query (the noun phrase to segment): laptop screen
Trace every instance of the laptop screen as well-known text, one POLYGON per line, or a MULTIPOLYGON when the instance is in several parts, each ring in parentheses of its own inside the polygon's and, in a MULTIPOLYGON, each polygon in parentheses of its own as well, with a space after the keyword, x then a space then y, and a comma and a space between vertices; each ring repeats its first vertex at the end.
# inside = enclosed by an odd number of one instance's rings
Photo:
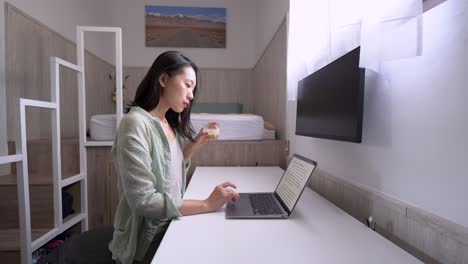
POLYGON ((281 179, 275 191, 289 210, 291 212, 305 187, 309 178, 316 166, 315 162, 310 161, 310 162, 300 158, 295 155, 290 162, 287 168, 285 173, 281 179))

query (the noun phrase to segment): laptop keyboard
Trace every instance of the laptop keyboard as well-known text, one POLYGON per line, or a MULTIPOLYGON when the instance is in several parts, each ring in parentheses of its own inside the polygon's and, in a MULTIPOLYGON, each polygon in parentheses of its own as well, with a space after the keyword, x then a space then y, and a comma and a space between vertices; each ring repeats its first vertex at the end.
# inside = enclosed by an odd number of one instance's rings
POLYGON ((279 207, 275 201, 271 194, 249 194, 249 199, 255 215, 271 215, 282 214, 283 212, 279 207))

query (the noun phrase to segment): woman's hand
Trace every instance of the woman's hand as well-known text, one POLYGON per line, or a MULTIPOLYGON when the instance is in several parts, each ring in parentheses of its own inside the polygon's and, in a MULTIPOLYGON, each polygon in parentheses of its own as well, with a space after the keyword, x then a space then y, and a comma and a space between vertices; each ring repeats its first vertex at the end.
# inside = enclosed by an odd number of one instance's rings
POLYGON ((215 188, 208 198, 204 200, 190 200, 184 199, 180 208, 179 209, 182 215, 189 215, 212 212, 216 210, 223 206, 229 199, 235 202, 239 199, 239 194, 230 188, 237 188, 234 184, 230 182, 225 182, 215 187, 215 188))
MULTIPOLYGON (((186 144, 183 149, 184 161, 186 162, 190 160, 193 155, 199 148, 205 144, 210 136, 208 131, 206 128, 202 128, 195 138, 194 137, 194 142, 191 142, 186 144)), ((215 122, 210 122, 206 127, 210 128, 211 127, 219 126, 219 123, 215 122)))
POLYGON ((206 125, 206 128, 203 128, 200 131, 194 139, 196 145, 201 146, 207 142, 210 135, 208 130, 207 128, 212 128, 219 127, 219 123, 215 122, 211 122, 206 125))
POLYGON ((208 211, 214 211, 218 209, 224 205, 228 200, 233 200, 231 201, 236 202, 239 198, 239 194, 232 189, 233 188, 237 188, 233 183, 229 182, 224 182, 223 184, 217 185, 213 191, 210 195, 205 201, 208 211))

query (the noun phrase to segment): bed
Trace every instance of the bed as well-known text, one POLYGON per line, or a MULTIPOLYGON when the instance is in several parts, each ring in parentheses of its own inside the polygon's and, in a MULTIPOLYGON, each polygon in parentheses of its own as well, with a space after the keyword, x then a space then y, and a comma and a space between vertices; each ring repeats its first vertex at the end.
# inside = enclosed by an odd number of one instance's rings
MULTIPOLYGON (((278 166, 285 168, 288 151, 288 142, 284 140, 277 140, 274 126, 265 121, 261 116, 242 113, 242 105, 237 103, 196 103, 192 108, 191 121, 196 133, 205 125, 210 122, 216 122, 220 123, 220 134, 217 140, 209 142, 192 157, 192 165, 188 173, 188 183, 195 169, 199 166, 278 166)), ((113 140, 115 134, 116 120, 115 115, 97 115, 90 118, 89 128, 90 128, 90 140, 113 140)))
POLYGON ((196 132, 200 131, 204 126, 210 122, 219 122, 220 133, 218 139, 219 140, 275 140, 275 135, 274 130, 265 128, 265 123, 262 117, 254 114, 223 114, 201 113, 192 113, 191 118, 192 126, 196 132))
MULTIPOLYGON (((220 125, 220 133, 218 140, 275 140, 275 131, 273 127, 264 121, 262 117, 254 114, 224 114, 202 113, 193 113, 191 116, 192 125, 196 133, 205 125, 210 122, 218 122, 220 125)), ((90 139, 97 141, 110 141, 114 139, 116 130, 116 115, 92 115, 89 123, 90 135, 90 139)))

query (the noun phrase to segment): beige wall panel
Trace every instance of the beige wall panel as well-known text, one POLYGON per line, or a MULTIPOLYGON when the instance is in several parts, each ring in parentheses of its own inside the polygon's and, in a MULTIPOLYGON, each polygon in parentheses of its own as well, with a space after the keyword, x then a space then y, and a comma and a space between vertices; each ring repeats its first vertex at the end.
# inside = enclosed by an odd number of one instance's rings
MULTIPOLYGON (((47 101, 51 101, 50 84, 50 70, 49 57, 55 56, 76 64, 76 45, 62 36, 10 5, 7 5, 6 14, 6 86, 8 121, 8 134, 9 140, 14 140, 19 128, 19 112, 18 103, 19 98, 24 98, 47 101)), ((86 82, 87 116, 94 114, 100 114, 115 113, 115 104, 111 101, 114 83, 107 77, 111 72, 115 71, 113 66, 107 63, 87 51, 85 56, 86 70, 86 82)), ((62 138, 76 138, 78 134, 78 122, 77 75, 74 71, 61 67, 60 74, 60 87, 61 125, 62 138)), ((51 139, 51 128, 50 111, 39 111, 33 110, 28 112, 27 121, 28 139, 51 139)))
POLYGON ((274 125, 276 129, 276 138, 281 139, 286 139, 286 131, 285 127, 286 121, 286 88, 287 78, 286 74, 287 50, 287 22, 284 20, 277 32, 253 70, 252 75, 252 83, 255 101, 254 108, 254 113, 262 116, 267 121, 274 125))
POLYGON ((313 175, 309 185, 312 189, 360 221, 364 224, 369 216, 373 216, 376 222, 376 231, 402 248, 426 263, 468 263, 466 253, 468 249, 468 229, 453 222, 392 198, 376 191, 364 188, 328 174, 323 171, 319 171, 313 175))
POLYGON ((108 203, 107 201, 108 197, 107 193, 108 185, 108 165, 111 158, 111 147, 87 147, 88 177, 88 211, 89 229, 108 223, 108 203))
MULTIPOLYGON (((243 104, 243 112, 253 112, 253 102, 254 102, 250 75, 252 70, 248 69, 200 69, 199 80, 201 86, 197 95, 197 102, 238 102, 243 104)), ((125 67, 124 72, 125 76, 130 75, 124 82, 126 88, 124 90, 124 95, 127 100, 133 100, 136 91, 140 83, 145 76, 149 68, 143 67, 125 67)))
POLYGON ((192 165, 189 171, 188 177, 190 177, 197 166, 278 166, 285 168, 287 154, 287 142, 282 140, 269 140, 265 141, 215 141, 209 142, 192 157, 192 165))
MULTIPOLYGON (((6 263, 10 264, 17 263, 21 262, 10 262, 8 258, 4 259, 3 256, 17 256, 18 260, 20 260, 20 234, 19 229, 2 229, 0 232, 0 237, 2 238, 0 241, 0 258, 2 261, 2 263, 6 263), (17 253, 18 255, 14 254, 17 253)), ((49 229, 33 229, 31 233, 31 237, 34 241, 39 238, 43 235, 50 231, 49 229)))
MULTIPOLYGON (((35 229, 40 228, 48 228, 52 229, 54 224, 53 215, 53 200, 52 185, 35 184, 31 184, 30 189, 31 224, 31 228, 35 229)), ((0 183, 0 209, 2 212, 2 217, 0 220, 0 230, 12 228, 19 228, 19 210, 17 190, 16 184, 6 184, 0 183)))
POLYGON ((88 124, 90 116, 96 114, 116 114, 116 105, 112 100, 112 96, 115 89, 115 83, 108 77, 110 73, 115 72, 115 67, 110 65, 102 60, 98 59, 93 55, 87 53, 85 57, 86 77, 86 108, 88 124))
POLYGON ((244 70, 228 69, 202 69, 200 72, 200 79, 201 85, 198 96, 198 102, 238 102, 243 104, 243 112, 248 113, 252 113, 254 100, 250 79, 251 69, 244 70))
POLYGON ((115 168, 115 164, 111 159, 108 165, 107 184, 106 188, 107 196, 107 211, 106 222, 110 224, 114 223, 115 214, 119 201, 118 184, 118 180, 117 173, 115 168))

